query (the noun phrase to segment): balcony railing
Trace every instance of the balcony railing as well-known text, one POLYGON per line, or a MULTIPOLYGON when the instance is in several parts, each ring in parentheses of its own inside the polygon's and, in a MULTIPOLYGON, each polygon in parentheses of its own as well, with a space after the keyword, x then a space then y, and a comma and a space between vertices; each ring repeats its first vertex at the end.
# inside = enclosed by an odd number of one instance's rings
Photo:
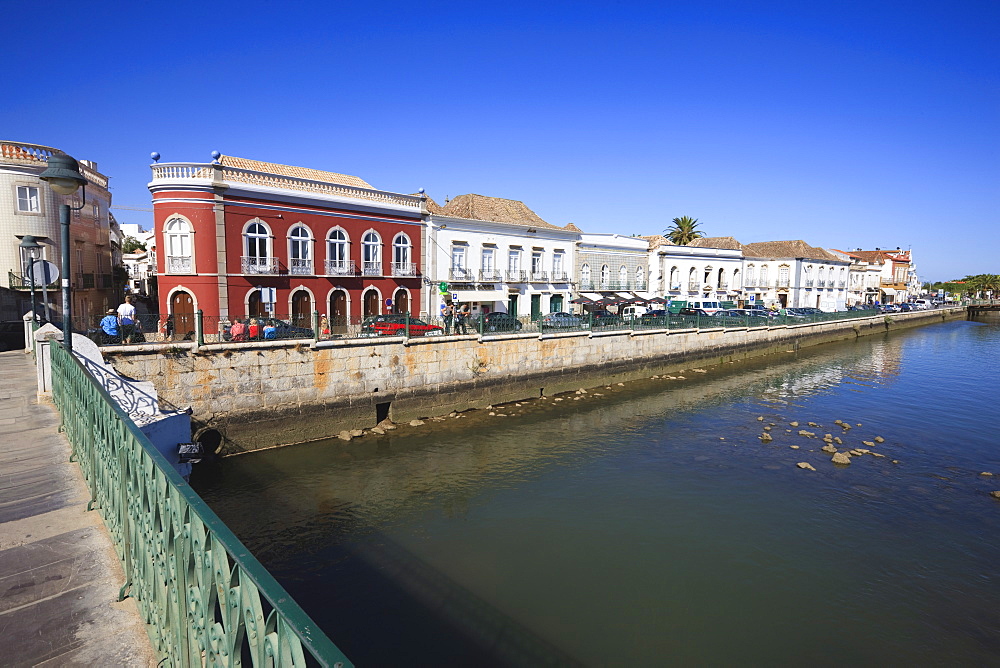
POLYGON ((113 286, 113 276, 110 274, 99 274, 99 284, 101 289, 111 289, 113 286))
POLYGON ((464 281, 466 282, 475 280, 475 273, 473 270, 462 267, 451 267, 449 273, 449 279, 453 281, 464 281))
POLYGON ((416 263, 410 262, 393 262, 391 266, 392 268, 392 276, 397 277, 414 277, 419 276, 419 272, 416 263))
POLYGON ((80 286, 84 289, 90 289, 95 288, 96 283, 95 280, 95 274, 91 273, 85 273, 81 275, 81 281, 80 286))
POLYGON ((495 281, 501 281, 502 277, 501 272, 497 270, 486 270, 484 269, 479 271, 479 280, 484 282, 495 281))
POLYGON ((804 281, 804 285, 806 288, 810 288, 814 287, 816 282, 814 280, 808 279, 804 281))
POLYGON ((288 270, 290 275, 314 275, 313 264, 312 259, 292 258, 289 262, 288 270))
POLYGON ((846 284, 846 282, 844 281, 839 281, 837 285, 838 288, 845 288, 846 284))
POLYGON ((325 260, 325 273, 329 276, 355 276, 357 273, 356 263, 352 260, 325 260))
POLYGON ((409 209, 413 212, 420 212, 424 199, 419 196, 394 193, 360 187, 238 168, 216 164, 194 163, 160 163, 151 166, 154 181, 187 181, 192 180, 212 182, 216 179, 227 182, 235 182, 264 187, 308 192, 328 196, 335 196, 374 201, 387 206, 409 209))
POLYGON ((559 270, 554 270, 551 274, 551 278, 552 282, 556 282, 561 283, 569 281, 569 276, 567 272, 559 270))
MULTIPOLYGON (((11 290, 31 290, 31 282, 29 278, 25 276, 11 272, 8 272, 9 280, 9 286, 11 290)), ((50 283, 47 287, 53 289, 59 286, 58 280, 50 283)), ((42 284, 35 282, 35 289, 38 290, 42 289, 42 284)))
POLYGON ((362 261, 362 275, 367 276, 383 276, 383 267, 381 262, 367 261, 362 261))
MULTIPOLYGON (((65 155, 63 151, 43 145, 2 142, 0 146, 0 155, 4 162, 27 165, 38 165, 46 168, 48 158, 54 155, 65 155)), ((81 162, 79 166, 80 173, 90 182, 106 189, 108 185, 107 177, 100 174, 81 162)))
POLYGON ((507 282, 516 283, 522 283, 527 282, 527 272, 523 270, 507 270, 506 274, 506 278, 507 282))
POLYGON ((777 287, 782 288, 788 288, 790 285, 790 279, 786 278, 784 279, 779 279, 777 282, 777 287))
POLYGON ((538 283, 539 282, 544 283, 548 281, 548 276, 547 272, 543 271, 532 271, 529 278, 530 282, 538 283))
POLYGON ((267 257, 253 257, 243 256, 241 259, 241 269, 243 274, 263 275, 278 274, 278 263, 277 258, 267 257))
MULTIPOLYGON (((189 256, 166 256, 166 273, 171 274, 188 274, 192 273, 192 258, 189 256)), ((244 268, 243 273, 248 273, 244 268)))
POLYGON ((637 280, 634 285, 634 289, 637 290, 642 291, 646 290, 646 284, 645 280, 637 280))
POLYGON ((676 283, 678 284, 671 284, 668 289, 671 291, 681 291, 682 287, 680 283, 676 283))
POLYGON ((696 282, 689 282, 688 287, 688 292, 697 292, 699 291, 701 286, 700 283, 696 282))
POLYGON ((592 280, 581 280, 579 284, 579 290, 584 291, 592 291, 596 289, 596 287, 592 280))

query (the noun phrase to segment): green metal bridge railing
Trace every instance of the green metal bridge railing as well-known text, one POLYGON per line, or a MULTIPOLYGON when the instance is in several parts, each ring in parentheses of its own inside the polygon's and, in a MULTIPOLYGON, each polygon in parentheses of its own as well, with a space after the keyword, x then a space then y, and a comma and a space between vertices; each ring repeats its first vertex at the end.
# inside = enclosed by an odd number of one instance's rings
POLYGON ((51 342, 53 400, 62 416, 63 428, 72 446, 73 458, 79 462, 92 497, 87 509, 97 507, 114 541, 127 578, 119 598, 128 593, 137 601, 154 649, 168 666, 238 666, 249 660, 253 666, 304 666, 308 663, 337 667, 353 665, 156 449, 108 393, 59 342, 51 342))

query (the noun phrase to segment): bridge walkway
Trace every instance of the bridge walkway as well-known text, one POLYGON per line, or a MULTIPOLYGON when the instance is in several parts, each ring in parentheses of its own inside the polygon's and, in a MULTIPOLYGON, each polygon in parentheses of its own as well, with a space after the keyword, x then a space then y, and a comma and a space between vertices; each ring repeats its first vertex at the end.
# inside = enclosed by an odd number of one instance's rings
POLYGON ((36 374, 32 356, 21 351, 0 352, 0 594, 0 635, 3 651, 0 661, 4 666, 68 666, 78 665, 155 666, 156 662, 140 615, 133 600, 116 601, 124 576, 109 535, 96 511, 86 512, 89 495, 78 465, 69 461, 70 445, 58 429, 60 418, 54 406, 37 400, 36 374))

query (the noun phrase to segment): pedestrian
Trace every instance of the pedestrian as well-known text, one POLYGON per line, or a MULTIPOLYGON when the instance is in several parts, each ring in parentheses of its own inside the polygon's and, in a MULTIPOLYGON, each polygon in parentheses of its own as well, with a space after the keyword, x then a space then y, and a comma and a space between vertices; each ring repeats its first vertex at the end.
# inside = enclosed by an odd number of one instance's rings
POLYGON ((442 315, 445 326, 445 335, 451 334, 451 329, 455 314, 455 310, 451 301, 446 301, 442 308, 442 315))
POLYGON ((133 343, 135 329, 136 309, 133 303, 133 295, 127 295, 124 302, 120 304, 117 310, 117 314, 119 325, 120 335, 123 343, 133 343))
POLYGON ((467 324, 470 314, 470 309, 468 303, 463 303, 460 307, 457 313, 456 333, 467 334, 467 324))
POLYGON ((109 309, 104 318, 100 321, 100 325, 102 332, 103 345, 114 345, 121 342, 118 317, 115 309, 109 309))
POLYGON ((322 336, 329 336, 331 333, 329 321, 326 314, 322 314, 320 321, 320 328, 322 336))

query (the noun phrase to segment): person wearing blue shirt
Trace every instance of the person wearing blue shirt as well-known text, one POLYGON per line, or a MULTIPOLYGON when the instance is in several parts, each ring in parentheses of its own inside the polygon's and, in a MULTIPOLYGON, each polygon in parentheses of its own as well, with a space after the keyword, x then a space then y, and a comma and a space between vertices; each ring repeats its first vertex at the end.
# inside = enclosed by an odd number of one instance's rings
POLYGON ((106 315, 100 322, 100 326, 103 333, 103 341, 104 345, 111 345, 120 343, 120 334, 118 317, 115 309, 109 309, 106 315))

